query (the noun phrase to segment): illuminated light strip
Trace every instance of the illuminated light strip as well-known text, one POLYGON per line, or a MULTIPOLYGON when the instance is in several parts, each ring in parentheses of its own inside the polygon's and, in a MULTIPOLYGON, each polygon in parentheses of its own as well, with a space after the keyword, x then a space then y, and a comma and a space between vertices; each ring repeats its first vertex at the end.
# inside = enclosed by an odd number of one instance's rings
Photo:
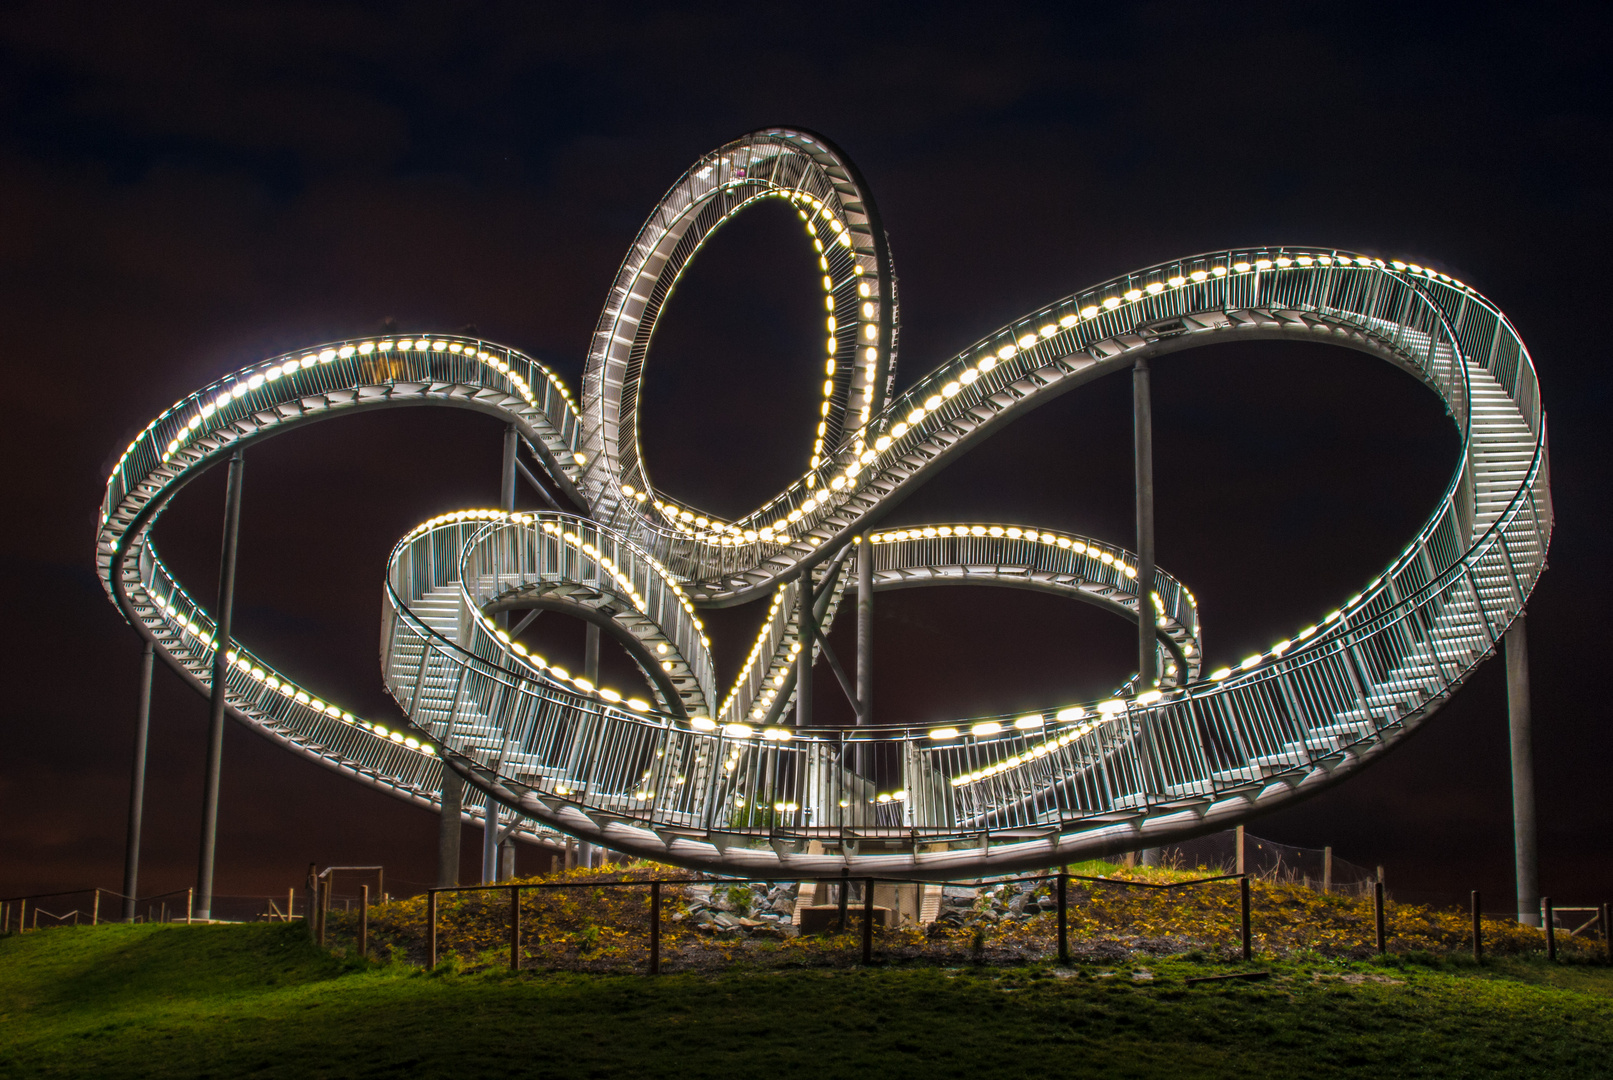
MULTIPOLYGON (((581 420, 566 384, 548 366, 505 348, 502 356, 461 339, 426 336, 415 338, 364 339, 281 357, 240 371, 175 404, 152 421, 126 449, 108 478, 109 485, 117 481, 127 460, 145 438, 163 422, 184 413, 189 416, 161 453, 160 461, 164 464, 194 439, 230 426, 222 422, 209 426, 205 423, 249 394, 308 369, 333 362, 397 351, 426 354, 446 352, 458 356, 475 359, 509 380, 529 407, 539 407, 530 384, 516 367, 523 364, 540 372, 556 390, 575 421, 581 420)), ((397 381, 389 377, 378 382, 397 381)))
MULTIPOLYGON (((849 468, 831 477, 827 488, 835 492, 853 484, 860 469, 874 464, 885 451, 896 452, 903 437, 919 433, 919 423, 962 385, 969 385, 1001 361, 1013 358, 1018 352, 1105 313, 1095 304, 1074 308, 1074 301, 1065 301, 1022 321, 1021 325, 1039 324, 1036 329, 979 356, 975 363, 958 369, 943 369, 925 380, 924 386, 939 386, 941 391, 921 401, 915 400, 905 419, 897 419, 888 432, 854 459, 849 468), (1053 314, 1061 307, 1073 308, 1054 319, 1053 314)), ((1204 264, 1128 290, 1103 305, 1108 310, 1143 301, 1164 292, 1226 276, 1231 270, 1240 273, 1256 270, 1271 272, 1332 266, 1386 269, 1384 261, 1335 253, 1305 253, 1292 256, 1280 253, 1271 258, 1255 257, 1253 262, 1226 257, 1230 266, 1204 264)), ((823 506, 829 491, 823 491, 771 525, 760 524, 768 510, 757 511, 736 525, 724 524, 720 546, 761 543, 788 544, 791 539, 790 526, 823 506)), ((1457 280, 1415 265, 1396 262, 1394 268, 1435 278, 1468 292, 1473 290, 1457 280)), ((818 472, 805 473, 800 481, 767 505, 788 501, 789 492, 816 487, 818 472)), ((918 395, 919 387, 895 403, 887 415, 900 416, 900 406, 918 395)))
MULTIPOLYGON (((226 651, 226 663, 237 671, 294 703, 321 715, 386 739, 422 756, 431 757, 436 753, 431 744, 356 717, 351 713, 325 701, 284 676, 236 643, 226 651)), ((153 608, 165 617, 171 630, 177 634, 193 638, 208 655, 216 648, 216 627, 198 604, 176 585, 170 595, 179 597, 182 604, 167 599, 148 589, 142 581, 132 587, 153 608), (184 613, 187 608, 208 621, 206 626, 184 613)))
MULTIPOLYGON (((1150 272, 1131 276, 1112 287, 1119 292, 1123 286, 1131 286, 1120 293, 1127 299, 1115 298, 1115 307, 1125 303, 1139 302, 1146 303, 1143 296, 1160 296, 1168 288, 1186 288, 1189 279, 1197 283, 1210 280, 1212 276, 1218 278, 1223 277, 1233 272, 1225 267, 1219 266, 1189 270, 1187 269, 1194 264, 1190 261, 1164 270, 1150 272), (1129 298, 1131 293, 1139 294, 1135 300, 1129 298), (1165 277, 1168 272, 1171 276, 1165 277)), ((1006 352, 1010 359, 1015 358, 1015 353, 1007 351, 1011 348, 1023 353, 1057 337, 1062 331, 1054 327, 1065 325, 1065 319, 1073 319, 1071 325, 1077 325, 1082 321, 1081 313, 1088 306, 1094 308, 1093 317, 1107 317, 1097 314, 1097 304, 1085 305, 1072 316, 1067 314, 1060 317, 1057 322, 1050 320, 1044 321, 1039 318, 1024 321, 1035 325, 1016 326, 1013 332, 1001 339, 1005 344, 997 346, 997 350, 993 351, 992 357, 996 357, 996 351, 1006 352)), ((1322 265, 1329 265, 1328 260, 1333 256, 1317 255, 1295 255, 1291 258, 1278 249, 1264 254, 1252 252, 1245 258, 1240 258, 1235 261, 1242 264, 1239 274, 1248 272, 1275 274, 1288 269, 1293 266, 1322 265)), ((937 379, 927 381, 930 397, 940 397, 937 406, 949 398, 945 391, 949 385, 966 386, 982 377, 977 373, 971 381, 961 377, 944 381, 937 379)), ((1397 267, 1395 272, 1410 275, 1420 274, 1427 279, 1440 278, 1442 284, 1450 284, 1451 288, 1467 288, 1459 283, 1445 281, 1443 277, 1414 264, 1404 264, 1404 268, 1397 267)), ((1004 381, 1020 377, 1021 373, 1028 373, 1041 358, 1041 353, 1024 358, 1004 375, 1004 381)), ((730 546, 736 540, 732 531, 734 526, 721 523, 725 527, 712 529, 719 536, 715 543, 725 547, 730 546)), ((119 510, 121 520, 129 520, 132 516, 127 499, 121 503, 114 501, 116 497, 115 493, 109 493, 108 506, 119 510)), ((1333 622, 1341 618, 1361 601, 1359 596, 1346 604, 1345 608, 1324 620, 1321 625, 1324 629, 1333 622)), ((1114 324, 1104 323, 1100 332, 1103 336, 1124 331, 1126 326, 1118 322, 1114 324)), ((150 486, 160 488, 170 481, 160 475, 146 481, 148 487, 141 497, 147 499, 150 486)), ((815 474, 819 485, 828 487, 833 491, 832 474, 821 471, 815 474), (830 483, 825 484, 824 479, 826 475, 832 476, 830 483)), ((1295 646, 1285 642, 1277 642, 1268 652, 1275 655, 1281 655, 1295 646)), ((822 500, 815 496, 812 501, 813 505, 807 508, 808 514, 824 508, 818 505, 822 500)), ((917 406, 928 401, 928 396, 922 399, 910 398, 904 400, 917 406)), ((1002 535, 1013 539, 1010 529, 1017 527, 999 526, 1002 530, 1002 535)), ((1057 349, 1063 347, 1059 342, 1046 346, 1056 356, 1057 349)), ((289 697, 295 698, 295 692, 277 688, 277 692, 289 697)), ((1349 260, 1341 255, 1337 260, 1340 266, 1350 266, 1349 260)), ((1307 633, 1303 631, 1292 640, 1307 641, 1307 633)), ((812 518, 806 518, 802 523, 803 528, 811 528, 812 518)), ((1229 255, 1223 262, 1233 263, 1235 258, 1229 255)), ((951 397, 961 393, 961 389, 953 389, 951 397)), ((925 429, 920 429, 914 437, 925 434, 925 429)), ((1105 723, 1104 719, 1094 720, 1093 724, 1105 723)), ((1071 728, 1061 733, 1068 734, 1078 728, 1071 728)), ((898 411, 894 410, 887 417, 899 415, 898 411)), ((919 428, 918 423, 910 423, 910 428, 919 428)), ((1254 658, 1259 664, 1265 661, 1258 656, 1254 658)), ((1383 264, 1379 261, 1375 266, 1381 271, 1383 264)), ((1138 695, 1137 702, 1142 703, 1144 695, 1138 695)), ((1361 260, 1361 266, 1370 265, 1366 260, 1361 260)), ((206 630, 198 624, 194 629, 206 630)), ((993 527, 987 526, 988 536, 993 527)), ((1313 630, 1310 636, 1322 631, 1313 630)), ((644 784, 642 790, 648 790, 648 785, 644 784)), ((768 735, 764 731, 762 736, 765 740, 768 735)), ((1022 535, 1030 530, 1021 529, 1022 535)), ((203 424, 209 418, 202 417, 203 424)), ((187 426, 185 431, 195 430, 187 426)), ((1100 710, 1100 717, 1104 717, 1104 712, 1100 710)), ((129 460, 126 454, 122 461, 129 460)), ((1201 262, 1201 267, 1209 264, 1201 262)), ((743 529, 739 536, 743 539, 743 529)), ((123 566, 129 565, 126 559, 123 566)), ((644 498, 636 501, 644 502, 644 498)), ((926 409, 926 414, 932 410, 926 409)))
MULTIPOLYGON (((1019 352, 1126 305, 1135 304, 1162 293, 1224 276, 1233 271, 1309 269, 1334 265, 1385 268, 1383 261, 1333 253, 1256 259, 1254 263, 1239 261, 1227 266, 1216 265, 1134 287, 1097 305, 1074 306, 1074 301, 1064 301, 1021 321, 1024 330, 1001 345, 969 351, 974 360, 963 359, 942 367, 886 410, 893 422, 888 431, 854 459, 857 471, 873 464, 906 436, 919 432, 918 423, 957 391, 948 387, 969 385, 1003 361, 1013 359, 1019 352), (1060 308, 1070 309, 1054 318, 1060 308)), ((818 471, 810 471, 759 510, 738 520, 739 529, 757 531, 760 542, 788 543, 788 532, 776 535, 806 515, 793 510, 769 526, 762 520, 776 514, 769 508, 794 501, 793 494, 818 487, 818 471)), ((831 489, 836 478, 843 484, 856 478, 856 471, 846 470, 824 482, 831 489)), ((1467 287, 1451 279, 1450 283, 1471 292, 1467 287)), ((823 505, 814 498, 815 509, 823 505)))
MULTIPOLYGON (((647 601, 632 583, 631 577, 596 545, 574 533, 567 533, 561 524, 534 513, 508 512, 498 509, 467 509, 442 514, 416 526, 399 543, 406 544, 439 527, 458 525, 468 522, 501 523, 524 526, 538 525, 542 532, 590 559, 629 597, 641 615, 653 622, 647 601)), ((568 689, 575 689, 613 704, 622 704, 639 713, 651 712, 649 703, 638 697, 626 697, 612 688, 595 686, 589 680, 550 663, 541 655, 529 652, 479 609, 473 612, 481 629, 498 643, 504 653, 543 678, 569 684, 568 689)), ((675 595, 700 634, 701 643, 709 648, 709 639, 703 634, 703 624, 675 578, 656 559, 640 554, 641 558, 675 595)))
MULTIPOLYGON (((912 542, 935 539, 1016 539, 1053 546, 1081 555, 1104 566, 1111 567, 1128 579, 1135 580, 1137 573, 1136 568, 1124 559, 1125 552, 1118 553, 1104 549, 1089 539, 1075 538, 1030 527, 977 524, 957 524, 953 525, 921 526, 887 531, 870 535, 870 542, 877 544, 912 542)), ((1196 612, 1196 599, 1183 587, 1182 592, 1196 612)), ((1159 601, 1155 592, 1156 607, 1159 601)))

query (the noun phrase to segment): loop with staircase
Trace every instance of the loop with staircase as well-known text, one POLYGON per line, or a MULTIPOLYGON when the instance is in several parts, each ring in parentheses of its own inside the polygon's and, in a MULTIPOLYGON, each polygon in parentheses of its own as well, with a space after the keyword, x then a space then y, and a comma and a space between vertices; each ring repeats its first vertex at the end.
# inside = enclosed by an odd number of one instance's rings
POLYGON ((127 447, 109 476, 96 547, 99 574, 121 612, 198 690, 209 691, 217 627, 158 557, 151 528, 182 486, 241 447, 315 420, 380 408, 433 404, 482 411, 512 425, 559 493, 584 512, 469 509, 426 521, 398 543, 387 566, 381 652, 386 685, 408 719, 394 726, 360 719, 282 673, 237 641, 227 641, 225 701, 234 718, 324 765, 421 805, 438 806, 445 763, 521 816, 518 836, 551 845, 568 835, 666 862, 754 876, 803 877, 853 872, 940 879, 1036 867, 1205 833, 1340 780, 1414 729, 1456 691, 1522 610, 1543 568, 1552 524, 1544 416, 1530 356, 1506 316, 1469 286, 1428 268, 1319 247, 1269 247, 1209 253, 1136 271, 1050 304, 973 344, 892 398, 898 313, 889 251, 874 202, 844 154, 811 132, 769 128, 706 155, 675 185, 641 231, 614 283, 588 358, 580 405, 551 370, 511 348, 450 334, 361 338, 285 355, 229 375, 166 410, 127 447), (954 522, 884 528, 881 519, 958 454, 1021 414, 1092 380, 1157 356, 1228 340, 1324 341, 1381 357, 1439 393, 1460 433, 1460 460, 1439 504, 1402 552, 1340 607, 1237 665, 1206 672, 1195 598, 1162 570, 1140 588, 1137 556, 1110 544, 1021 524, 954 522), (823 399, 809 468, 785 492, 729 522, 672 499, 652 484, 637 438, 642 373, 655 321, 688 263, 716 229, 757 198, 784 198, 799 210, 823 272, 826 313, 823 399), (821 655, 852 695, 849 678, 820 642, 865 563, 873 591, 947 584, 1006 585, 1068 596, 1155 623, 1158 681, 1132 680, 1109 700, 939 725, 823 727, 789 722, 799 670, 821 655), (560 610, 602 627, 645 675, 638 693, 601 686, 528 650, 499 617, 520 609, 560 610), (720 693, 700 611, 752 601, 768 601, 768 616, 734 684, 720 693))

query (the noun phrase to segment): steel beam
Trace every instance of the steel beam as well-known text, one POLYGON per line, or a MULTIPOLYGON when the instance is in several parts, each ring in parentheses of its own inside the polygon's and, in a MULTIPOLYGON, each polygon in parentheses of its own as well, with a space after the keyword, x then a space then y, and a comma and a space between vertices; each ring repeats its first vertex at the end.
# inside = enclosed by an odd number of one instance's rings
POLYGON ((817 622, 813 601, 813 588, 811 570, 803 571, 799 580, 797 640, 801 647, 797 657, 796 690, 796 724, 799 729, 811 727, 813 713, 812 684, 813 649, 816 633, 817 622))
POLYGON ((491 884, 497 882, 498 862, 498 804, 490 793, 485 798, 485 807, 482 840, 482 853, 481 884, 491 884))
POLYGON ((127 828, 122 914, 123 921, 132 922, 135 916, 135 900, 138 884, 151 695, 154 666, 154 645, 148 638, 143 645, 140 674, 140 686, 137 707, 137 723, 132 770, 127 828))
POLYGON ((201 847, 199 856, 196 917, 206 921, 211 920, 224 721, 229 664, 227 655, 232 637, 233 599, 237 559, 244 456, 238 448, 229 459, 223 544, 216 616, 216 630, 211 671, 210 708, 201 847))
POLYGON ((442 766, 441 809, 439 820, 437 886, 442 889, 459 885, 459 872, 462 826, 461 821, 464 783, 462 777, 444 762, 442 766))
POLYGON ((1532 723, 1525 616, 1520 613, 1504 635, 1512 777, 1517 917, 1521 924, 1540 926, 1535 785, 1532 740, 1532 723))
POLYGON ((856 613, 857 643, 856 669, 857 689, 857 725, 868 725, 872 723, 874 566, 873 547, 869 534, 865 533, 858 547, 857 558, 857 606, 856 613))
POLYGON ((1148 361, 1144 358, 1136 361, 1133 371, 1135 502, 1138 563, 1137 575, 1139 691, 1153 689, 1158 682, 1155 612, 1152 599, 1155 574, 1155 531, 1152 435, 1151 381, 1148 361))

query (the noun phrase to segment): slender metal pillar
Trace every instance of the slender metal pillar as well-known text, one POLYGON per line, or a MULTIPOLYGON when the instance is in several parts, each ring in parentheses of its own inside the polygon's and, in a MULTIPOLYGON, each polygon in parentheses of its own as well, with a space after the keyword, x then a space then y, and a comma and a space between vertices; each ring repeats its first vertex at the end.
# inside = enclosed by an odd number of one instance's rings
POLYGON ((244 456, 238 448, 229 459, 221 569, 216 612, 217 630, 212 660, 207 767, 204 790, 203 824, 198 872, 198 909, 195 916, 206 922, 211 919, 224 720, 226 699, 227 654, 232 638, 232 620, 244 456))
POLYGON ((589 622, 586 626, 584 662, 584 676, 596 687, 599 683, 599 669, 601 634, 601 628, 589 622))
POLYGON ((869 534, 864 534, 857 555, 857 666, 856 670, 858 705, 857 724, 868 725, 872 723, 873 662, 873 622, 874 592, 873 587, 874 569, 873 548, 869 534))
MULTIPOLYGON (((513 512, 514 508, 518 460, 518 430, 513 423, 505 428, 502 455, 502 465, 500 485, 500 508, 507 512, 513 512)), ((495 614, 494 619, 495 625, 507 631, 510 625, 510 612, 502 611, 495 614)))
POLYGON ((491 884, 497 882, 498 816, 498 804, 490 794, 486 796, 483 832, 481 884, 491 884))
POLYGON ((439 819, 437 888, 445 888, 458 886, 461 843, 461 821, 464 785, 463 778, 444 762, 442 767, 441 810, 439 819))
POLYGON ((798 613, 798 641, 801 647, 797 657, 796 723, 798 728, 811 727, 813 712, 812 687, 812 662, 816 631, 816 622, 813 604, 813 585, 810 570, 803 572, 799 580, 798 613))
POLYGON ((143 645, 137 713, 137 723, 132 770, 127 830, 123 891, 122 919, 131 923, 135 916, 135 898, 138 888, 140 854, 151 695, 154 665, 154 644, 148 640, 143 645))
POLYGON ((1535 786, 1532 741, 1532 724, 1525 617, 1521 613, 1504 634, 1504 645, 1507 679, 1512 778, 1517 919, 1521 924, 1540 926, 1535 786))
POLYGON ((1152 689, 1158 682, 1156 634, 1157 619, 1153 603, 1155 568, 1154 483, 1153 476, 1151 394, 1150 372, 1146 358, 1135 362, 1133 376, 1135 492, 1138 564, 1137 571, 1139 673, 1139 690, 1152 689))
MULTIPOLYGON (((1153 602, 1155 570, 1154 482, 1153 477, 1151 387, 1150 370, 1146 359, 1138 359, 1133 370, 1135 512, 1138 560, 1136 584, 1138 620, 1138 692, 1154 689, 1160 681, 1156 640, 1157 619, 1153 602)), ((1160 852, 1155 847, 1140 851, 1142 866, 1158 866, 1160 852)), ((1152 741, 1145 737, 1144 745, 1145 753, 1151 753, 1152 741)))
MULTIPOLYGON (((599 659, 601 635, 600 627, 589 622, 585 630, 584 677, 597 686, 599 682, 599 659)), ((592 868, 599 864, 603 850, 590 843, 579 841, 577 851, 577 866, 584 868, 592 868)))
POLYGON ((506 511, 513 511, 514 506, 517 471, 518 429, 513 423, 506 427, 504 435, 500 494, 500 506, 506 511))

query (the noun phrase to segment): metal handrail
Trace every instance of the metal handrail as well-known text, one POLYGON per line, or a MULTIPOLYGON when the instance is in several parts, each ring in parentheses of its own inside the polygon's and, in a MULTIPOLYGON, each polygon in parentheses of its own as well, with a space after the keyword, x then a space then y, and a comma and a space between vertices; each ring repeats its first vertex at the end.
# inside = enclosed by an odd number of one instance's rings
MULTIPOLYGON (((230 641, 226 700, 234 715, 301 753, 400 796, 434 807, 444 762, 534 820, 527 837, 558 844, 559 830, 685 865, 814 875, 845 863, 930 876, 1000 871, 1200 833, 1342 777, 1428 717, 1492 650, 1542 572, 1552 524, 1545 421, 1533 367, 1514 327, 1476 291, 1437 272, 1320 247, 1240 249, 1159 264, 1058 300, 978 341, 887 404, 881 400, 894 356, 894 288, 882 232, 836 171, 849 163, 809 134, 780 129, 726 147, 685 175, 641 235, 673 268, 653 273, 644 246, 629 254, 600 333, 652 310, 717 227, 758 196, 789 198, 839 261, 828 275, 831 342, 878 341, 845 375, 861 381, 868 419, 852 425, 846 380, 830 379, 824 410, 840 418, 809 473, 753 513, 727 523, 673 505, 648 484, 637 449, 636 397, 604 393, 607 366, 629 384, 641 373, 647 330, 625 353, 596 334, 581 410, 550 370, 517 352, 476 339, 434 335, 355 339, 253 365, 174 405, 140 434, 111 470, 96 559, 110 597, 193 686, 208 688, 215 627, 157 556, 149 531, 174 492, 242 444, 342 412, 427 403, 477 409, 514 423, 559 486, 606 524, 571 515, 467 511, 422 524, 395 548, 388 567, 382 667, 412 726, 393 731, 330 705, 230 641), (789 694, 801 577, 865 535, 883 572, 936 579, 984 554, 999 558, 998 581, 1058 562, 1123 612, 1140 606, 1134 561, 1118 549, 1021 525, 962 537, 955 525, 871 531, 888 510, 962 451, 1034 406, 1139 359, 1228 338, 1325 340, 1389 359, 1440 393, 1460 431, 1461 460, 1431 516, 1381 574, 1335 612, 1204 683, 1193 594, 1163 571, 1151 582, 1176 678, 1154 691, 1008 717, 842 729, 773 726, 789 694), (610 623, 649 676, 654 702, 631 698, 521 653, 488 614, 566 591, 612 610, 610 623), (698 609, 772 595, 773 607, 736 686, 719 702, 698 609), (429 594, 451 597, 459 617, 450 637, 410 610, 429 594), (1477 472, 1490 455, 1527 449, 1528 464, 1510 460, 1505 490, 1481 487, 1477 472), (861 308, 842 289, 857 276, 873 279, 861 308)), ((846 578, 827 582, 830 620, 846 578)))

